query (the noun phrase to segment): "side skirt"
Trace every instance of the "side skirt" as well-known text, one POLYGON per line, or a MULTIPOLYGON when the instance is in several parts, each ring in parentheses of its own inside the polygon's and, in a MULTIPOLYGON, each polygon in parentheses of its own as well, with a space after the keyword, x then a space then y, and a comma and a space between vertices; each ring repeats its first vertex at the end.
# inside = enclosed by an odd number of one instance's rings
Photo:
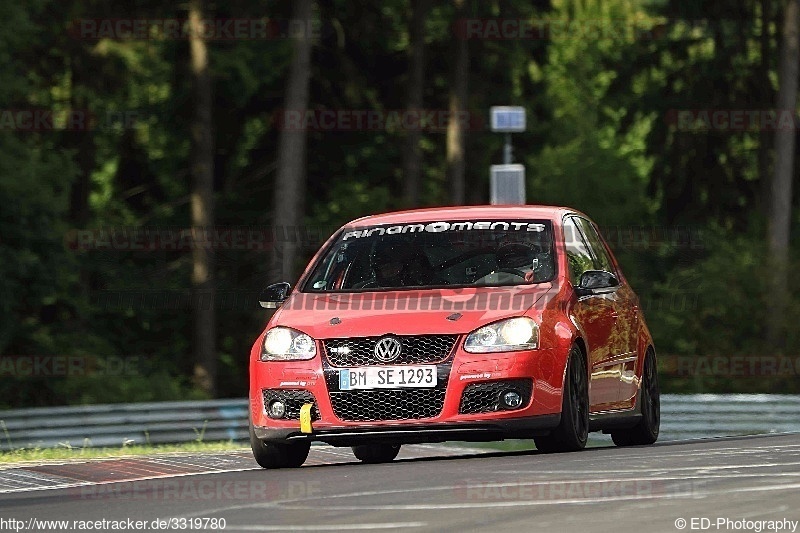
POLYGON ((608 434, 611 430, 630 428, 636 426, 642 418, 640 400, 641 396, 641 388, 637 393, 636 402, 633 408, 629 409, 607 411, 590 414, 589 432, 601 431, 608 434))

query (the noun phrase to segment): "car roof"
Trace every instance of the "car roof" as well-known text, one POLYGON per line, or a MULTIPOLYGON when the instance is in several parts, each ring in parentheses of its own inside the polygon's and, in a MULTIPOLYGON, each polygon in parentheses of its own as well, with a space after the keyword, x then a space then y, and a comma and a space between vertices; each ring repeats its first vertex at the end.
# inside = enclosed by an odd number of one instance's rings
POLYGON ((393 212, 362 217, 349 222, 346 226, 357 226, 387 224, 404 224, 442 220, 515 219, 536 219, 559 220, 565 215, 571 213, 583 215, 578 211, 569 207, 538 205, 476 205, 474 206, 464 206, 429 208, 417 209, 393 212))

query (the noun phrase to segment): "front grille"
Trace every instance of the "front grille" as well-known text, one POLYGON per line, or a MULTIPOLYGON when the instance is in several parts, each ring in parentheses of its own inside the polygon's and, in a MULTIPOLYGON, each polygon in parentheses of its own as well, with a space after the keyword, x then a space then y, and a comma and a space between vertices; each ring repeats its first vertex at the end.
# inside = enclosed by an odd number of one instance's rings
POLYGON ((495 381, 469 384, 463 392, 459 410, 459 414, 473 414, 505 410, 500 404, 501 394, 513 390, 520 394, 522 402, 519 408, 525 408, 530 400, 532 389, 532 380, 528 379, 495 381))
POLYGON ((445 389, 387 389, 383 390, 363 390, 331 392, 330 397, 335 415, 341 420, 350 421, 367 421, 404 420, 430 418, 438 416, 443 408, 445 393, 445 389))
POLYGON ((282 401, 286 407, 285 414, 283 420, 300 420, 300 411, 303 405, 309 403, 313 404, 311 411, 311 416, 312 420, 320 420, 320 415, 316 400, 312 393, 306 390, 298 389, 263 389, 263 396, 265 409, 268 409, 270 403, 276 400, 282 401))
POLYGON ((332 366, 341 367, 367 366, 374 365, 432 364, 441 362, 447 359, 450 354, 457 339, 457 335, 414 335, 412 336, 394 336, 402 343, 402 351, 398 358, 388 363, 380 361, 375 354, 375 345, 383 336, 356 338, 349 338, 329 339, 322 342, 327 360, 332 366))

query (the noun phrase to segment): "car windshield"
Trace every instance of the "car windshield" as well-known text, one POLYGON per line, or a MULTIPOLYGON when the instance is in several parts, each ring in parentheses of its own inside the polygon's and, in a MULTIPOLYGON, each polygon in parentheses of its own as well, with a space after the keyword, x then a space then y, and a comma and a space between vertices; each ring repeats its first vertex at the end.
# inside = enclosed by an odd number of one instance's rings
POLYGON ((546 220, 479 220, 475 221, 442 221, 407 224, 346 227, 313 268, 312 274, 304 286, 305 292, 350 292, 410 288, 436 288, 474 286, 504 286, 551 281, 555 273, 552 230, 552 224, 546 220))

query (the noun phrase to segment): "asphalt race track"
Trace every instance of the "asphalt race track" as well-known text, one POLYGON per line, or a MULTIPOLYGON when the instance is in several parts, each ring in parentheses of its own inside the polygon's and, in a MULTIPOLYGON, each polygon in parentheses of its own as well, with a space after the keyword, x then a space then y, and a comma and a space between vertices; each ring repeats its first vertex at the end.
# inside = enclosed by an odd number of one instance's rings
POLYGON ((225 531, 332 531, 336 530, 499 531, 664 532, 685 530, 730 531, 769 531, 770 523, 757 526, 762 519, 780 521, 776 526, 792 532, 790 521, 800 520, 800 434, 777 435, 674 442, 623 449, 613 447, 591 448, 579 453, 546 455, 535 452, 496 453, 439 446, 409 446, 393 464, 360 465, 342 450, 314 447, 309 463, 300 469, 268 471, 257 469, 243 452, 205 462, 201 456, 195 458, 196 469, 180 469, 178 460, 167 470, 131 460, 108 462, 106 470, 125 472, 115 479, 141 478, 135 481, 120 482, 111 477, 71 481, 67 471, 52 467, 47 470, 28 469, 25 477, 15 468, 0 468, 0 518, 20 520, 23 528, 48 529, 28 520, 123 520, 186 519, 225 518, 225 531))

